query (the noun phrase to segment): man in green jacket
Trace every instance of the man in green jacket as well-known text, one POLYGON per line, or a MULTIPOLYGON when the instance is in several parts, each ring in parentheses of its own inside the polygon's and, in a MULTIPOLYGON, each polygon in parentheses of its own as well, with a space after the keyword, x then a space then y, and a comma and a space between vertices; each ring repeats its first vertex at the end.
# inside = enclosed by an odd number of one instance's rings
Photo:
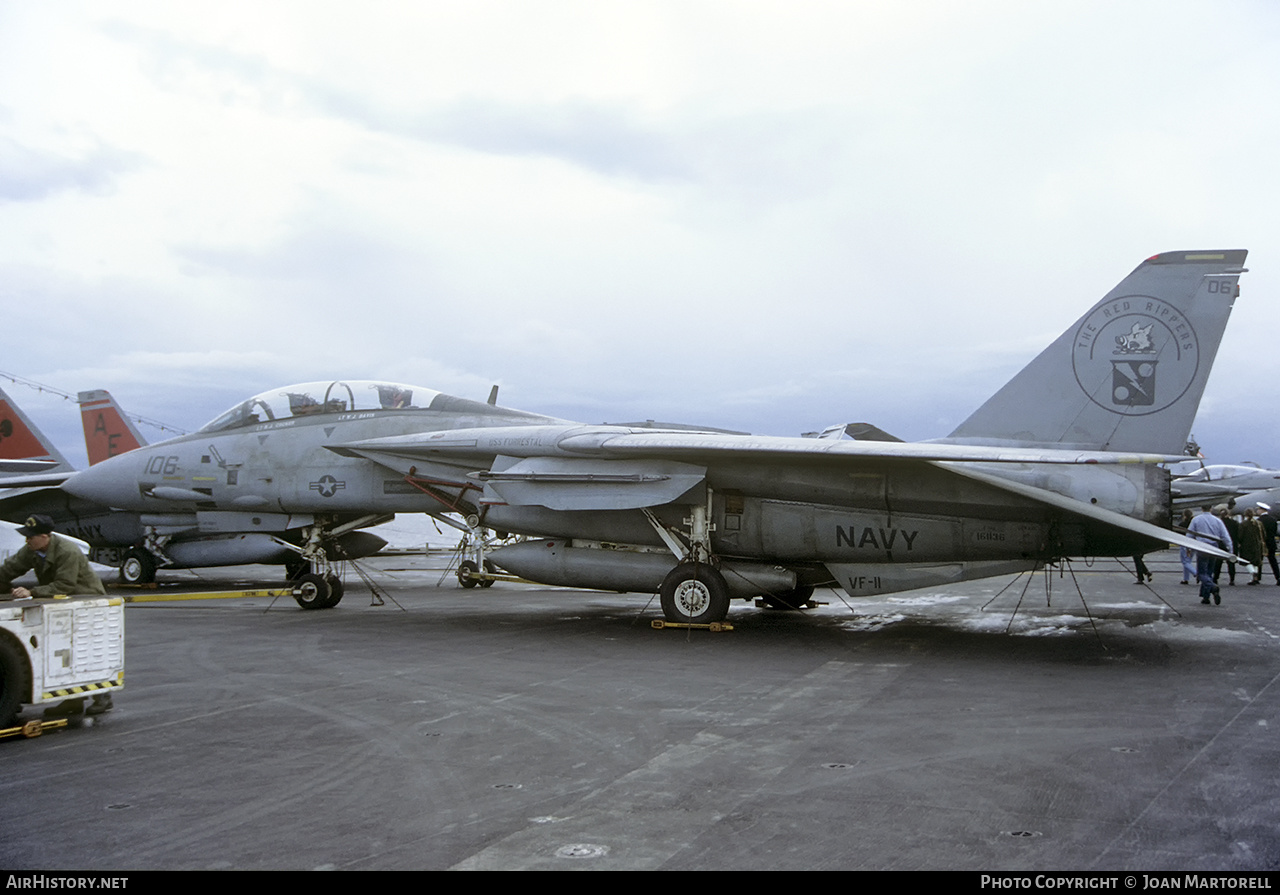
POLYGON ((0 595, 9 592, 12 599, 45 598, 61 594, 105 594, 105 588, 85 557, 75 544, 52 533, 55 524, 48 515, 35 515, 28 518, 25 525, 16 530, 26 538, 26 546, 20 549, 0 566, 0 595), (34 568, 39 585, 29 589, 25 587, 10 588, 12 580, 34 568))
MULTIPOLYGON (((25 525, 16 530, 26 538, 26 544, 0 566, 0 600, 8 590, 11 599, 49 598, 56 595, 105 594, 105 587, 90 566, 88 560, 75 544, 53 534, 54 523, 50 516, 38 514, 28 518, 25 525), (38 585, 32 588, 18 587, 10 590, 12 579, 35 569, 38 585)), ((85 714, 96 715, 113 710, 113 701, 110 693, 93 694, 91 703, 86 709, 83 697, 66 700, 45 712, 46 717, 85 714)))

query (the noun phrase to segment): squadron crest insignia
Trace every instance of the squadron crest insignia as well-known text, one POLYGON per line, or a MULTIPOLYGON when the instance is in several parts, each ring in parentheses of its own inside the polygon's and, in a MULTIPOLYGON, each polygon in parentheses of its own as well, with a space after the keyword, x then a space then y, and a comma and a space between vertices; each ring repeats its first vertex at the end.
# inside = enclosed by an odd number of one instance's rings
POLYGON ((1077 332, 1073 347, 1073 367, 1078 384, 1091 401, 1109 411, 1124 415, 1144 415, 1158 412, 1175 403, 1186 391, 1195 377, 1199 362, 1198 340, 1192 327, 1179 310, 1156 298, 1134 295, 1109 301, 1089 314, 1077 332))

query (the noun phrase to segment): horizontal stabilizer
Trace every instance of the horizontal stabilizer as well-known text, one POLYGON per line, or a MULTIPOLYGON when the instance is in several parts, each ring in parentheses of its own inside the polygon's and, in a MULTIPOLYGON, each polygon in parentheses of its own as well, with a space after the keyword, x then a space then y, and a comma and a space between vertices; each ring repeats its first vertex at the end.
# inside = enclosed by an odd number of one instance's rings
POLYGON ((833 425, 814 436, 821 439, 849 439, 867 441, 896 442, 901 443, 903 440, 886 432, 873 424, 860 422, 833 425))
POLYGON ((22 474, 39 473, 47 471, 55 465, 57 461, 41 459, 36 460, 28 459, 0 459, 0 473, 9 474, 22 474))
POLYGON ((949 471, 1034 500, 1040 503, 1166 543, 1225 559, 1238 560, 1233 554, 1192 538, 1093 504, 1086 503, 1060 494, 985 473, 964 465, 940 464, 949 471))
MULTIPOLYGON (((38 474, 74 471, 73 467, 58 450, 4 391, 0 389, 0 459, 11 460, 31 459, 52 461, 52 465, 38 474)), ((45 482, 25 481, 20 484, 41 484, 45 482)))
POLYGON ((52 470, 47 472, 37 473, 23 473, 0 476, 0 489, 32 489, 56 487, 61 485, 75 474, 74 470, 58 471, 52 470))

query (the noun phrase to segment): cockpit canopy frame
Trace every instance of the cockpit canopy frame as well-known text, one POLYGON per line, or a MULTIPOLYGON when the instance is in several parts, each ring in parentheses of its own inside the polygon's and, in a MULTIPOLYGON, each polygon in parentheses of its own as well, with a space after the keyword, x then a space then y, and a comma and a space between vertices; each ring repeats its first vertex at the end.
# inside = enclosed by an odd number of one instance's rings
POLYGON ((240 402, 202 427, 201 432, 223 432, 267 422, 341 413, 426 410, 441 392, 423 387, 379 380, 324 380, 273 388, 240 402))

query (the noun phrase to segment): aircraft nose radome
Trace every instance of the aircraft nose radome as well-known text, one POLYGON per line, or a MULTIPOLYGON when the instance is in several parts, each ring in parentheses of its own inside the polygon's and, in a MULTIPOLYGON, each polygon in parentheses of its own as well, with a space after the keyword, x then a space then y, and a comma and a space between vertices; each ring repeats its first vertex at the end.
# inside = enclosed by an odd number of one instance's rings
POLYGON ((62 489, 73 496, 98 503, 107 504, 118 503, 117 493, 120 489, 122 480, 120 473, 110 461, 105 461, 97 465, 74 473, 62 484, 62 489))

